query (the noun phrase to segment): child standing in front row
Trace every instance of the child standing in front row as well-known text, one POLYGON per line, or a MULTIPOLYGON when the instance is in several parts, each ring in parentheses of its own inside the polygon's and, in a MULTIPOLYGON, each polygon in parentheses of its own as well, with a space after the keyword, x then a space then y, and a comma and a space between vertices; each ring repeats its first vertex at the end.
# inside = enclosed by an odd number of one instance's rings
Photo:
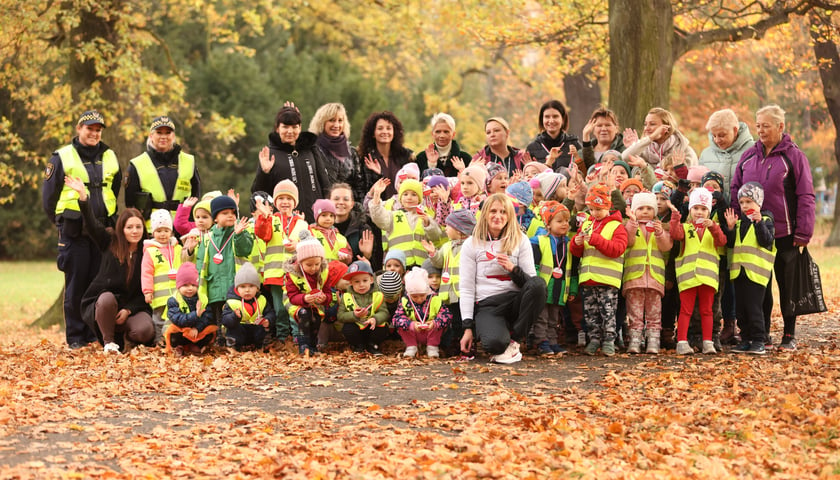
POLYGON ((574 256, 569 253, 569 236, 570 212, 564 205, 552 200, 543 203, 539 213, 547 229, 546 234, 532 237, 531 242, 538 274, 547 284, 547 301, 533 327, 533 331, 539 354, 544 355, 562 354, 567 350, 560 345, 561 338, 565 341, 564 320, 563 311, 568 300, 578 295, 577 275, 573 274, 577 261, 573 266, 574 256))
POLYGON ((585 200, 591 214, 583 223, 570 245, 572 254, 581 258, 579 273, 579 284, 583 300, 584 316, 589 337, 589 342, 585 348, 586 355, 595 355, 600 347, 604 355, 612 357, 615 353, 616 325, 616 313, 623 270, 623 255, 627 245, 627 231, 623 228, 621 212, 616 211, 610 213, 611 204, 610 189, 601 183, 590 187, 585 200))
POLYGON ((672 240, 657 217, 657 201, 655 193, 641 192, 633 194, 631 206, 625 226, 628 236, 628 246, 625 256, 623 279, 623 293, 626 300, 628 318, 630 325, 630 338, 627 353, 640 353, 643 336, 646 332, 646 353, 658 354, 661 328, 662 299, 665 286, 665 257, 672 247, 672 240))
POLYGON ((167 352, 186 353, 197 353, 205 351, 215 340, 218 328, 213 322, 210 311, 199 305, 198 288, 199 275, 194 263, 186 262, 180 266, 176 275, 176 293, 167 300, 167 324, 164 330, 164 338, 167 352))
POLYGON ((440 358, 439 347, 443 332, 451 320, 451 316, 447 307, 443 305, 439 296, 433 294, 428 284, 428 275, 425 270, 415 267, 405 277, 405 287, 407 295, 402 298, 394 316, 392 322, 407 347, 403 356, 408 357, 416 357, 420 344, 426 344, 427 356, 431 358, 440 358))
POLYGON ((181 247, 172 234, 172 216, 166 209, 155 210, 151 215, 150 222, 153 238, 144 241, 141 279, 141 287, 146 301, 152 309, 152 318, 155 329, 155 345, 161 345, 167 300, 176 292, 176 273, 181 264, 181 247))
POLYGON ((367 352, 375 356, 382 355, 378 346, 387 338, 389 332, 388 325, 389 316, 388 309, 384 302, 384 294, 374 289, 375 280, 373 271, 367 261, 356 261, 351 264, 343 278, 351 283, 340 302, 337 322, 345 338, 353 351, 357 353, 367 352))
POLYGON ((691 192, 689 199, 689 223, 681 224, 681 216, 677 208, 671 205, 672 214, 669 233, 673 241, 683 241, 681 251, 675 259, 677 282, 680 293, 680 311, 677 323, 677 355, 694 354, 687 337, 690 319, 696 300, 699 305, 702 329, 702 354, 717 354, 712 337, 714 296, 719 284, 717 247, 726 245, 726 238, 719 225, 709 218, 712 206, 712 195, 706 188, 697 188, 691 192))
POLYGON ((741 343, 733 349, 737 353, 746 353, 760 355, 765 353, 766 334, 769 330, 769 313, 763 311, 763 303, 757 300, 762 298, 772 275, 776 252, 774 242, 775 228, 771 212, 761 210, 764 196, 763 186, 756 182, 748 182, 739 189, 738 198, 741 214, 739 219, 731 208, 726 211, 728 245, 734 249, 729 275, 734 284, 737 298, 752 300, 736 302, 736 316, 741 333, 741 343))

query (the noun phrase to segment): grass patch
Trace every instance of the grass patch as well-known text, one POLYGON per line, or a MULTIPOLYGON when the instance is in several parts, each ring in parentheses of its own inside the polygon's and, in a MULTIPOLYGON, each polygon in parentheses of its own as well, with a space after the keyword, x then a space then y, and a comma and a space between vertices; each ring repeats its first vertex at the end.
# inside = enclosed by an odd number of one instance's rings
POLYGON ((56 299, 63 285, 63 273, 57 270, 55 261, 37 261, 33 262, 0 262, 0 328, 3 332, 27 326, 49 308, 56 299))

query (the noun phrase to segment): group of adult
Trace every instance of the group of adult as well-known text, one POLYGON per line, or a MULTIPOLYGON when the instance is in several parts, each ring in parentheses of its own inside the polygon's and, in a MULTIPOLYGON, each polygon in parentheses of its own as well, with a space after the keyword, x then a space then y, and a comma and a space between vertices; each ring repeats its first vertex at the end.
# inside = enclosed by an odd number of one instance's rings
MULTIPOLYGON (((690 166, 698 160, 670 111, 653 107, 646 117, 641 139, 632 128, 621 131, 615 114, 606 108, 595 109, 580 138, 568 132, 568 114, 562 102, 552 99, 541 106, 538 117, 539 133, 524 150, 509 145, 510 124, 499 116, 485 121, 486 144, 471 157, 456 143, 456 121, 447 114, 436 114, 431 120, 432 142, 416 156, 404 144, 403 125, 392 112, 376 112, 365 120, 358 149, 349 144, 350 124, 344 105, 329 103, 316 110, 307 131, 302 131, 302 114, 294 104, 287 103, 275 116, 274 129, 260 155, 251 191, 271 192, 280 180, 291 179, 299 188, 298 210, 313 224, 312 206, 318 198, 331 198, 336 205, 336 227, 347 237, 354 254, 368 257, 377 268, 381 263, 381 232, 372 225, 363 208, 366 194, 381 177, 391 180, 385 195, 394 195, 398 172, 409 162, 417 162, 421 172, 427 168, 439 169, 445 176, 454 177, 474 160, 501 164, 510 175, 534 160, 558 171, 576 161, 587 169, 609 151, 621 152, 623 159, 635 154, 655 166, 676 149, 683 150, 690 166)), ((105 333, 126 331, 126 319, 150 314, 149 306, 130 303, 138 270, 131 264, 142 245, 125 231, 133 218, 148 219, 152 209, 173 210, 188 197, 200 197, 200 183, 195 160, 177 145, 174 124, 167 116, 153 120, 144 152, 130 162, 126 185, 126 209, 117 216, 116 203, 122 179, 115 154, 100 139, 105 122, 100 113, 91 110, 80 117, 72 143, 56 151, 47 165, 43 193, 44 210, 59 228, 59 269, 65 273, 65 314, 67 343, 74 348, 102 338, 105 333), (114 320, 95 313, 105 292, 113 294, 118 312, 114 320), (79 178, 86 188, 84 198, 63 180, 65 176, 79 178), (114 279, 122 275, 126 282, 102 282, 104 276, 114 279)), ((713 113, 707 125, 710 144, 699 156, 699 162, 720 173, 733 193, 746 182, 757 181, 765 187, 765 206, 776 218, 776 276, 783 298, 786 294, 784 254, 810 242, 816 208, 808 159, 785 132, 784 110, 768 105, 756 113, 757 141, 752 140, 748 126, 729 109, 713 113)), ((499 210, 496 215, 480 216, 479 226, 488 238, 475 238, 474 243, 491 242, 509 261, 503 268, 509 272, 488 280, 477 267, 475 275, 461 276, 461 291, 474 292, 475 312, 466 307, 470 321, 488 317, 484 304, 495 304, 494 295, 505 295, 505 309, 493 307, 495 322, 508 327, 492 329, 500 335, 488 337, 478 328, 482 343, 494 354, 507 347, 511 331, 522 341, 524 316, 538 315, 529 308, 507 308, 522 305, 523 292, 531 293, 527 278, 534 277, 533 263, 518 255, 528 255, 531 248, 521 249, 518 236, 510 232, 517 222, 505 198, 497 198, 485 207, 499 210), (506 282, 503 293, 495 282, 489 290, 486 282, 500 279, 506 282)), ((786 334, 794 335, 796 317, 784 316, 786 334)), ((129 332, 128 341, 147 343, 149 339, 129 332)), ((768 284, 765 303, 772 305, 772 290, 768 284)), ((738 209, 737 195, 731 194, 733 208, 738 209)))

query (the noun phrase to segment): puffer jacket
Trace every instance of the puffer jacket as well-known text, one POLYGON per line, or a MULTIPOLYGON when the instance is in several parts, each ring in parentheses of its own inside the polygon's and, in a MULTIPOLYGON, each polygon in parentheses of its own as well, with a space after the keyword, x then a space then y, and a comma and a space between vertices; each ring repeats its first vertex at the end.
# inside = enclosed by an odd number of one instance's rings
POLYGON ((725 149, 722 149, 715 144, 711 132, 708 133, 709 142, 709 146, 702 151, 699 160, 699 164, 708 168, 712 171, 719 173, 723 176, 726 183, 724 186, 724 192, 727 196, 727 201, 729 193, 726 188, 732 181, 736 167, 742 156, 755 142, 750 132, 749 128, 745 122, 739 122, 739 129, 738 134, 732 145, 725 149))

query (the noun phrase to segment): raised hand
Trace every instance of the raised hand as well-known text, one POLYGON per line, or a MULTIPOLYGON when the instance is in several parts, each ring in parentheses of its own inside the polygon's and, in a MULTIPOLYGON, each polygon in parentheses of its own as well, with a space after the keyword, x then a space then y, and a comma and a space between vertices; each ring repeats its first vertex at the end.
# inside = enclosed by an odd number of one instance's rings
POLYGON ((464 160, 457 156, 454 156, 450 158, 450 161, 453 167, 459 172, 461 172, 465 167, 465 165, 464 160))
POLYGON ((184 206, 191 209, 198 201, 198 197, 190 197, 186 199, 185 199, 183 203, 184 206))
POLYGON ((685 164, 685 160, 686 156, 685 150, 677 148, 672 151, 672 160, 674 168, 680 165, 685 164))
POLYGON ((372 230, 366 229, 361 232, 361 237, 358 244, 359 250, 362 254, 364 259, 371 258, 374 244, 374 236, 372 230))
POLYGON ((274 155, 271 155, 269 148, 266 146, 260 150, 259 154, 259 158, 260 166, 262 170, 266 174, 270 172, 273 167, 275 163, 275 159, 274 155))
POLYGON ((729 230, 732 230, 735 226, 737 222, 737 216, 733 208, 729 208, 725 210, 724 215, 729 230))
POLYGON ((630 128, 626 128, 623 133, 623 143, 626 149, 632 145, 638 141, 638 133, 634 129, 630 128))
POLYGON ((256 212, 265 217, 269 217, 273 214, 273 210, 271 206, 265 200, 259 199, 255 202, 256 212))
POLYGON ((668 134, 670 130, 670 126, 664 124, 655 128, 651 135, 649 136, 652 141, 658 142, 664 139, 668 134))
POLYGON ((371 190, 372 194, 372 198, 377 200, 381 199, 381 195, 387 187, 391 183, 389 179, 385 178, 381 178, 375 182, 371 190))
POLYGON ((298 107, 293 103, 295 102, 287 101, 285 102, 284 103, 284 107, 289 107, 294 109, 299 113, 300 111, 298 107))
POLYGON ((379 163, 372 155, 373 154, 368 154, 364 159, 365 166, 371 171, 377 174, 377 175, 381 175, 382 173, 381 165, 379 163))
POLYGON ((249 222, 249 218, 247 217, 241 217, 237 222, 234 227, 234 233, 237 234, 241 233, 247 229, 249 222))
POLYGON ((436 252, 436 248, 435 247, 432 243, 425 239, 422 239, 421 242, 422 245, 425 250, 430 258, 434 256, 436 252))
POLYGON ((595 119, 591 119, 584 127, 582 133, 581 139, 585 142, 589 141, 595 126, 595 119))
POLYGON ((434 143, 430 143, 426 148, 425 151, 429 168, 436 168, 440 155, 436 149, 434 143))
POLYGON ((86 187, 84 183, 80 178, 76 177, 71 177, 65 176, 65 185, 69 187, 78 193, 80 201, 87 201, 87 191, 86 187))
POLYGON ((235 192, 235 190, 231 188, 227 192, 227 196, 235 201, 238 206, 239 204, 240 196, 239 194, 235 192))

